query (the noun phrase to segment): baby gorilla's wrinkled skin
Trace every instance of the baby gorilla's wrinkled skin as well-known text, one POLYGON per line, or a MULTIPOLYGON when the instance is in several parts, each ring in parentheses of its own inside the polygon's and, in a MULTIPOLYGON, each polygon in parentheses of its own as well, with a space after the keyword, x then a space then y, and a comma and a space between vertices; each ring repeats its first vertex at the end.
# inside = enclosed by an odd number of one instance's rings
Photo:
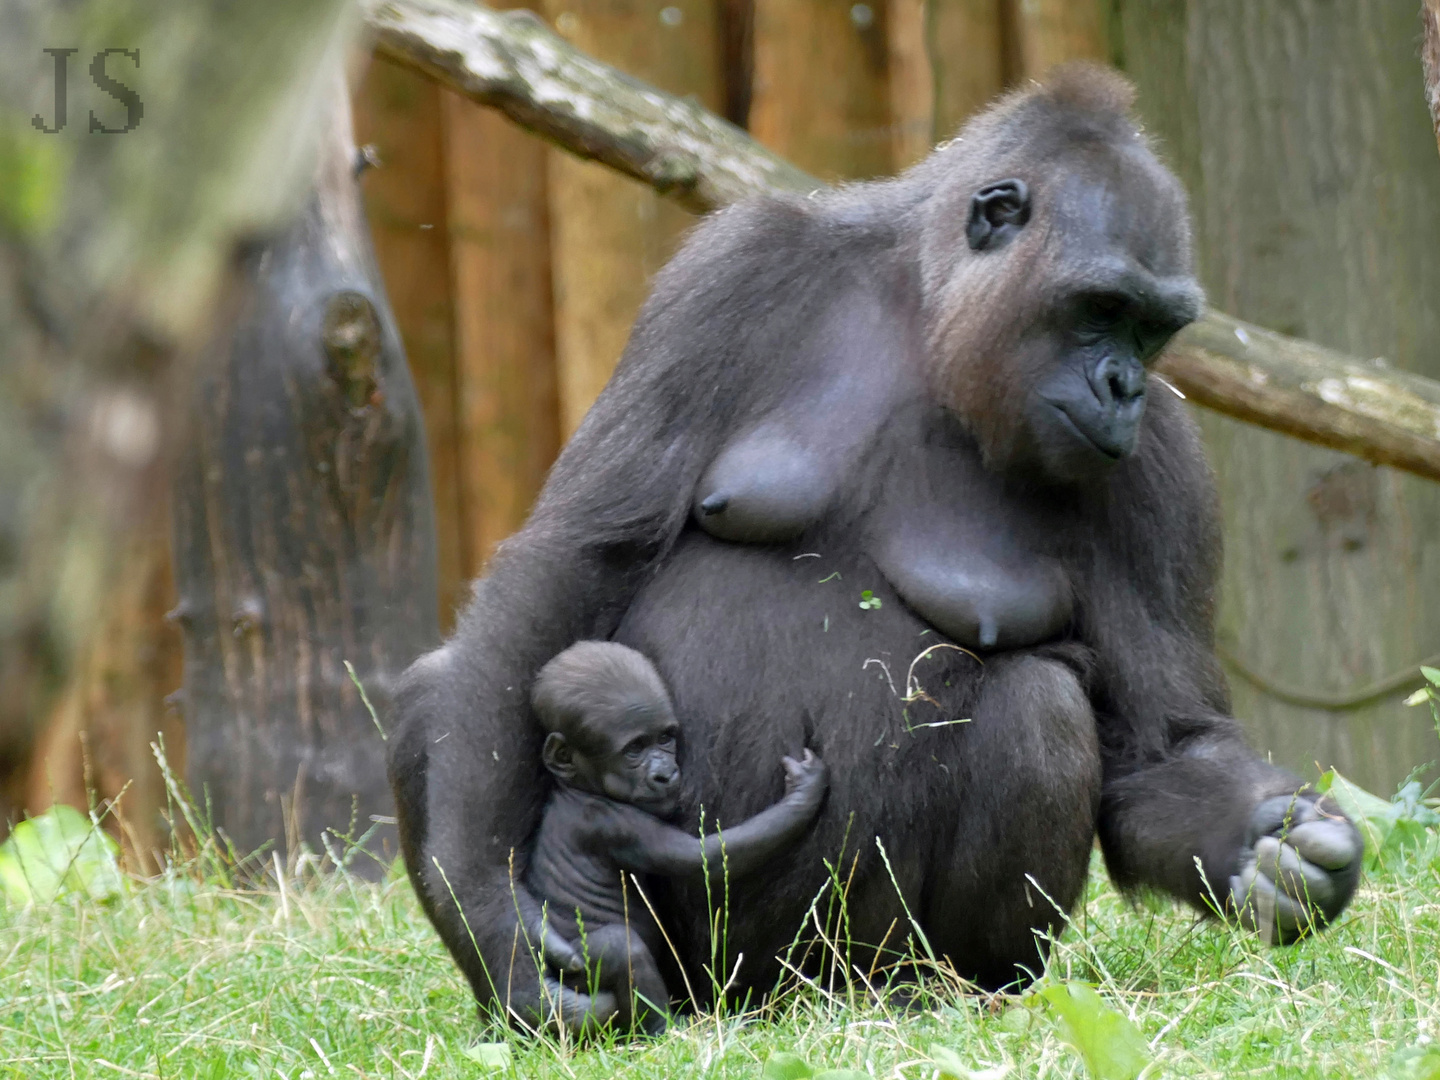
POLYGON ((676 751, 679 731, 667 690, 650 662, 635 650, 610 642, 586 641, 566 649, 540 670, 531 699, 546 734, 541 758, 557 784, 545 807, 528 866, 525 883, 548 907, 550 927, 585 956, 587 985, 597 1001, 596 1013, 614 1011, 620 1026, 657 1034, 667 1026, 670 994, 654 958, 664 942, 646 904, 625 881, 627 873, 668 877, 743 878, 800 837, 816 816, 829 781, 824 763, 806 748, 800 758, 782 757, 786 793, 778 803, 719 834, 696 837, 661 820, 675 812, 681 780, 676 751))

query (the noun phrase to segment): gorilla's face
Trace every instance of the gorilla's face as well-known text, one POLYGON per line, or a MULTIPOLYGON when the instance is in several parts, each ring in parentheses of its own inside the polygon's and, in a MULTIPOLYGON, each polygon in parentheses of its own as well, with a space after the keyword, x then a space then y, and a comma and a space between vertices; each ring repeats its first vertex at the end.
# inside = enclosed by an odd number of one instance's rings
POLYGON ((1094 280, 1058 296, 1054 317, 1045 333, 1034 343, 1040 374, 1027 397, 1025 424, 1035 459, 1047 474, 1059 479, 1079 479, 1104 471, 1135 451, 1146 401, 1147 369, 1175 333, 1198 315, 1198 294, 1183 283, 1162 283, 1132 267, 1105 280, 1094 280))
POLYGON ((957 323, 969 333, 951 340, 956 389, 945 395, 974 431, 992 468, 1040 473, 1053 480, 1072 483, 1102 474, 1136 450, 1146 399, 1148 369, 1172 336, 1201 313, 1202 296, 1193 276, 1184 196, 1175 180, 1141 143, 1121 147, 1080 145, 1061 160, 1028 176, 988 182, 970 194, 965 236, 968 248, 957 267, 972 304, 977 296, 987 310, 957 323))

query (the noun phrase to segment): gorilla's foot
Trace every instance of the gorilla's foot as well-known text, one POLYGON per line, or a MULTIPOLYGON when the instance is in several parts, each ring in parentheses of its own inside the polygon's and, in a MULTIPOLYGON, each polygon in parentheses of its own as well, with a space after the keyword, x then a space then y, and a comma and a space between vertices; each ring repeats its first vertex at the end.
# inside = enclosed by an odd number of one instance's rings
POLYGON ((1328 924, 1344 909, 1354 893, 1360 875, 1363 847, 1358 829, 1332 804, 1309 793, 1265 799, 1255 810, 1241 856, 1239 872, 1229 880, 1231 910, 1243 926, 1257 932, 1267 944, 1289 944, 1328 924))

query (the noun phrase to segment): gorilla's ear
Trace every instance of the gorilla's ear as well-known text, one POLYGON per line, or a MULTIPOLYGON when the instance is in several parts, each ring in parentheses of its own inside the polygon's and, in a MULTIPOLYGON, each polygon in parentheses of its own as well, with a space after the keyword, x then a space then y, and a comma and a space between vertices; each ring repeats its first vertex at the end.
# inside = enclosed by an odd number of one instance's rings
POLYGON ((1028 222, 1030 214, 1030 199, 1027 185, 1021 180, 1012 178, 986 185, 977 191, 972 198, 966 232, 970 248, 977 251, 995 250, 1003 246, 1028 222))
POLYGON ((564 736, 558 732, 551 732, 547 736, 542 749, 542 759, 545 766, 557 779, 568 781, 574 778, 576 770, 572 755, 564 736))

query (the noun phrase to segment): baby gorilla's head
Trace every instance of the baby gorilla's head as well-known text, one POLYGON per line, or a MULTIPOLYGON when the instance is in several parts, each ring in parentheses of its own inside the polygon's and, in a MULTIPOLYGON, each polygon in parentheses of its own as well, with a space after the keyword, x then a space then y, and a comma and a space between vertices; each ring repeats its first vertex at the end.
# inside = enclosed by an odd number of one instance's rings
POLYGON ((532 691, 532 706, 547 733, 542 753, 545 766, 562 784, 634 805, 662 818, 674 812, 678 798, 680 774, 676 758, 677 724, 666 687, 650 661, 635 650, 611 642, 587 641, 575 644, 554 657, 539 673, 532 691))

